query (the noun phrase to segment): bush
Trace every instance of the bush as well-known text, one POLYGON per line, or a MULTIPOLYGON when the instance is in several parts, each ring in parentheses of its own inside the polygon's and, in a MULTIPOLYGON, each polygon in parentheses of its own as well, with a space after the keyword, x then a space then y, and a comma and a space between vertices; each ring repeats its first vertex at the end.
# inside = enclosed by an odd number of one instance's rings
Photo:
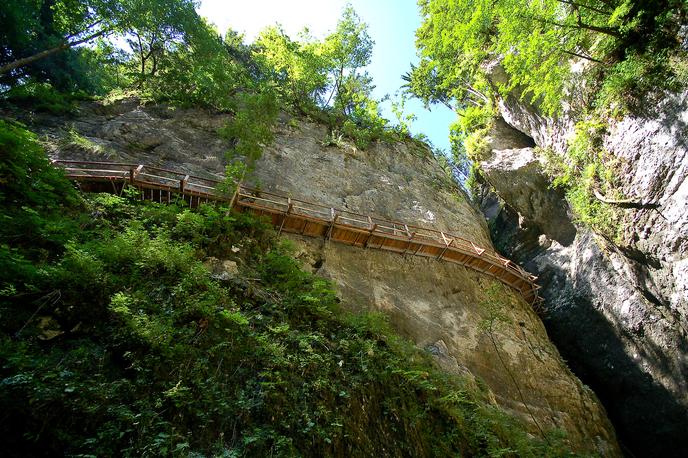
POLYGON ((90 98, 86 93, 81 91, 69 93, 61 92, 48 83, 29 80, 28 82, 14 87, 5 93, 3 97, 7 102, 20 107, 57 114, 68 114, 75 113, 77 109, 77 101, 82 100, 86 100, 90 98))
POLYGON ((3 157, 0 163, 0 217, 3 221, 0 225, 0 236, 3 240, 12 241, 11 247, 26 249, 25 253, 33 256, 48 255, 67 240, 77 230, 75 221, 64 217, 63 212, 67 209, 79 206, 80 198, 72 186, 64 177, 62 172, 52 167, 35 136, 18 123, 0 120, 0 148, 3 152, 3 157))
POLYGON ((624 60, 614 65, 604 77, 595 104, 602 109, 610 109, 613 115, 619 116, 629 112, 637 113, 645 110, 648 101, 661 97, 664 91, 677 91, 688 85, 688 79, 685 74, 685 66, 680 63, 682 59, 678 58, 678 54, 664 50, 653 54, 631 54, 624 60))

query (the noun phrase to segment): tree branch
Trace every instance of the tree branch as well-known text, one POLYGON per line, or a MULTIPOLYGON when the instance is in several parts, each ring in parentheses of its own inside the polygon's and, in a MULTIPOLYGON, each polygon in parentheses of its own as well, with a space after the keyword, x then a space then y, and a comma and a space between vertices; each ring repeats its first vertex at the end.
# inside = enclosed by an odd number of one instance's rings
POLYGON ((596 198, 600 201, 607 204, 616 205, 623 208, 657 208, 661 205, 655 202, 647 202, 637 201, 633 199, 611 199, 606 197, 600 193, 597 189, 593 189, 593 193, 596 198))
POLYGON ((74 33, 69 35, 65 38, 65 42, 91 29, 97 25, 103 22, 103 18, 98 20, 90 24, 80 31, 74 33))
POLYGON ((575 7, 587 9, 591 11, 606 15, 611 15, 611 12, 602 10, 588 5, 567 0, 556 0, 560 3, 562 3, 570 5, 575 7))
POLYGON ((464 86, 468 93, 472 94, 485 102, 489 102, 489 98, 484 94, 478 90, 473 87, 468 81, 464 81, 464 86))
POLYGON ((578 17, 577 25, 564 24, 546 19, 536 16, 526 17, 528 16, 520 15, 518 16, 524 19, 531 19, 541 23, 550 25, 561 28, 571 29, 588 30, 593 31, 610 36, 617 38, 621 38, 621 34, 617 31, 612 29, 600 27, 590 25, 583 23, 578 17))
POLYGON ((605 65, 607 65, 607 63, 603 61, 587 56, 571 51, 563 50, 561 50, 561 51, 561 52, 566 54, 585 59, 589 61, 605 65))
POLYGON ((57 53, 92 40, 109 32, 107 29, 103 29, 84 38, 71 42, 66 42, 56 47, 45 50, 24 58, 18 59, 0 67, 0 75, 6 73, 57 53))

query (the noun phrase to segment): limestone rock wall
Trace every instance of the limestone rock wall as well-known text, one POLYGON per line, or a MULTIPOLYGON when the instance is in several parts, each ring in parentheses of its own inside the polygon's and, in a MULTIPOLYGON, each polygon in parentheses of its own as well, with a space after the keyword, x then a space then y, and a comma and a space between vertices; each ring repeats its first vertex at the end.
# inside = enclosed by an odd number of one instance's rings
POLYGON ((639 456, 680 456, 688 447, 688 273, 686 269, 688 246, 688 93, 669 95, 645 114, 628 117, 612 125, 604 147, 620 159, 624 169, 620 178, 624 194, 651 205, 645 208, 627 209, 620 224, 624 227, 624 243, 617 247, 585 228, 575 225, 567 204, 560 193, 551 189, 533 149, 514 139, 514 130, 533 139, 535 144, 564 153, 574 120, 566 117, 557 121, 540 116, 536 109, 509 95, 500 104, 501 119, 492 133, 492 156, 480 164, 494 193, 486 192, 482 197, 483 209, 491 220, 495 242, 507 254, 523 262, 530 271, 540 276, 547 311, 546 326, 553 340, 576 372, 601 397, 625 445, 639 456))
MULTIPOLYGON (((532 430, 558 428, 566 431, 573 448, 607 457, 620 455, 613 429, 594 393, 572 374, 551 342, 540 319, 518 294, 489 277, 463 267, 431 259, 353 248, 322 240, 292 237, 303 264, 334 282, 344 306, 357 310, 379 310, 389 315, 394 328, 434 355, 445 370, 482 379, 494 394, 497 403, 529 424, 532 430)), ((424 147, 411 142, 375 145, 363 152, 347 144, 340 147, 324 147, 322 141, 328 136, 325 127, 284 115, 277 126, 275 142, 267 147, 251 180, 265 190, 274 190, 339 208, 425 225, 459 234, 487 247, 491 244, 485 220, 424 147)), ((113 106, 85 105, 80 116, 69 120, 33 118, 34 127, 44 134, 54 157, 68 158, 122 160, 187 169, 196 174, 213 175, 222 172, 222 153, 227 146, 214 134, 227 115, 141 106, 131 101, 113 106), (71 128, 100 148, 77 147, 61 140, 71 128)))

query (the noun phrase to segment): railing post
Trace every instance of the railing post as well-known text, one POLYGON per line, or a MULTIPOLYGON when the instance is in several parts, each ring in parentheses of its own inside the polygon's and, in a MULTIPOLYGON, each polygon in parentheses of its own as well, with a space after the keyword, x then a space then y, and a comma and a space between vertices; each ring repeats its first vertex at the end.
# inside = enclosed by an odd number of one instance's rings
POLYGON ((187 184, 190 177, 189 175, 185 175, 185 177, 184 178, 180 180, 179 188, 179 192, 182 194, 184 193, 186 185, 187 184))
POLYGON ((453 239, 449 240, 446 238, 443 232, 440 232, 440 233, 445 244, 445 246, 443 250, 437 258, 438 260, 442 259, 442 258, 453 242, 454 241, 453 239))
POLYGON ((334 208, 330 208, 330 224, 326 233, 325 237, 326 241, 330 240, 333 229, 339 216, 336 212, 334 208))
POLYGON ((368 221, 369 225, 369 235, 367 239, 365 241, 363 245, 363 249, 367 249, 370 238, 372 238, 373 234, 377 228, 377 224, 373 222, 371 217, 367 216, 368 221))
POLYGON ((284 214, 278 231, 278 235, 281 235, 282 230, 288 216, 291 212, 293 207, 293 204, 290 197, 287 198, 287 203, 288 205, 286 213, 284 214))
POLYGON ((485 251, 486 250, 477 246, 472 242, 471 243, 471 244, 473 248, 480 257, 485 251))
POLYGON ((405 224, 404 226, 408 236, 408 243, 406 248, 403 254, 406 255, 411 246, 413 238, 414 238, 415 234, 415 232, 413 233, 410 232, 408 227, 409 226, 405 224))
POLYGON ((144 166, 143 165, 139 165, 135 168, 131 168, 130 171, 130 183, 133 185, 135 183, 137 175, 141 172, 144 166))

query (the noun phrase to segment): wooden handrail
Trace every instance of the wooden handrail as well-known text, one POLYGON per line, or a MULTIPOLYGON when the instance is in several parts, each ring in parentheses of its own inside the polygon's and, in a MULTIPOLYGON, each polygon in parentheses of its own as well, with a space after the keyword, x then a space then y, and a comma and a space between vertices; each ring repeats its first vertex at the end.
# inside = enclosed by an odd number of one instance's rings
POLYGON ((139 164, 119 163, 115 162, 55 160, 54 164, 62 167, 68 171, 68 176, 78 181, 104 181, 121 182, 123 186, 130 184, 142 189, 150 189, 152 201, 154 191, 158 192, 156 199, 162 202, 162 193, 167 192, 167 201, 170 201, 170 193, 177 193, 188 198, 191 205, 209 201, 229 202, 232 207, 251 208, 275 215, 282 215, 277 224, 281 233, 288 218, 296 218, 304 223, 299 231, 304 232, 309 222, 325 225, 325 239, 329 240, 334 229, 345 229, 357 235, 353 245, 357 244, 362 233, 365 240, 358 245, 368 249, 370 240, 374 237, 406 243, 405 248, 398 252, 417 254, 422 247, 432 247, 438 259, 452 260, 445 257, 450 250, 455 253, 452 262, 456 262, 456 252, 461 264, 492 276, 522 293, 535 307, 542 301, 537 292, 540 287, 534 282, 537 278, 521 267, 491 250, 477 246, 474 242, 454 234, 430 228, 422 227, 374 216, 361 214, 295 198, 282 194, 258 189, 239 183, 231 198, 217 191, 216 186, 222 182, 218 180, 200 177, 169 169, 139 164), (99 168, 104 166, 122 169, 116 170, 99 168), (512 281, 502 276, 510 272, 512 281), (173 176, 162 176, 157 173, 169 174, 173 176), (417 249, 409 251, 415 243, 417 249), (488 265, 485 270, 477 266, 488 265))

